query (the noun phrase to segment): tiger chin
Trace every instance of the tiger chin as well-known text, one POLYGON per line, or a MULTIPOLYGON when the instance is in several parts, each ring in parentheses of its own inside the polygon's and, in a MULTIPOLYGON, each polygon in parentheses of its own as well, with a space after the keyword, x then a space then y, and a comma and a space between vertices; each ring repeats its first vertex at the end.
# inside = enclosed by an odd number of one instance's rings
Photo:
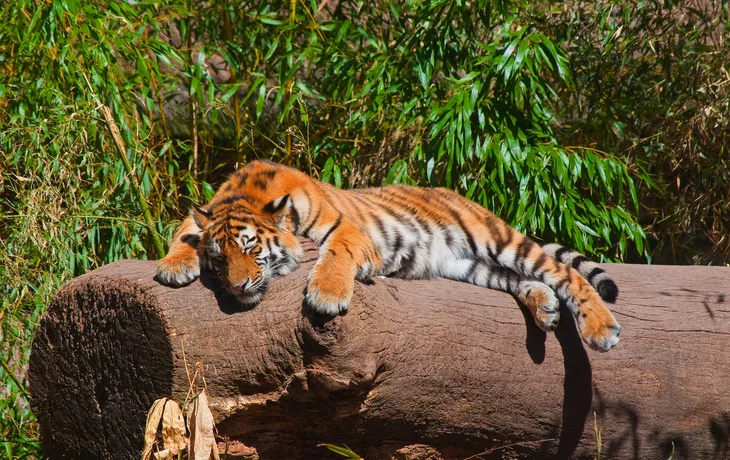
POLYGON ((201 265, 214 272, 224 288, 244 306, 254 306, 264 298, 270 279, 288 274, 299 265, 303 250, 296 236, 306 236, 319 245, 321 253, 308 278, 305 301, 317 313, 333 316, 347 312, 351 301, 355 280, 367 280, 376 275, 413 279, 448 278, 510 293, 530 310, 537 325, 548 332, 554 330, 559 320, 558 304, 563 301, 574 317, 582 339, 592 349, 607 352, 619 342, 620 326, 604 302, 614 302, 619 289, 608 273, 579 253, 555 244, 542 247, 518 232, 486 209, 448 189, 393 186, 345 191, 315 180, 298 170, 266 161, 254 161, 232 174, 207 205, 194 208, 176 231, 168 254, 158 262, 157 279, 164 284, 181 287, 199 277, 201 265))

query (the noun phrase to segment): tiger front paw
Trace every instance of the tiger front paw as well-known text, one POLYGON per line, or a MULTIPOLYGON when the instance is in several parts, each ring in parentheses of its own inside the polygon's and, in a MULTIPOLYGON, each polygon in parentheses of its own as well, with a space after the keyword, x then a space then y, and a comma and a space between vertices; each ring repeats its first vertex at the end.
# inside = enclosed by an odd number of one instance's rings
POLYGON ((186 285, 192 282, 200 276, 200 269, 197 254, 193 254, 194 258, 189 255, 183 256, 173 254, 169 254, 158 262, 156 275, 158 280, 163 284, 170 286, 178 287, 186 285))
POLYGON ((354 286, 354 276, 348 276, 342 273, 346 270, 332 270, 328 269, 326 264, 317 264, 311 274, 305 297, 307 304, 316 312, 323 315, 334 316, 344 313, 348 310, 352 295, 354 286))
POLYGON ((586 344, 592 349, 604 352, 608 351, 618 344, 621 327, 610 310, 601 303, 596 302, 589 305, 583 305, 577 317, 578 327, 581 337, 586 344))

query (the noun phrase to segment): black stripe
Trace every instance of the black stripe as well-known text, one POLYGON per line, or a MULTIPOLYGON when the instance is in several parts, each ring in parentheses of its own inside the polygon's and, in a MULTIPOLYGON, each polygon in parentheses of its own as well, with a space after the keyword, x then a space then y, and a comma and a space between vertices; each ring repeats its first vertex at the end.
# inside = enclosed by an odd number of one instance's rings
POLYGON ((244 225, 251 224, 253 221, 251 214, 242 212, 237 209, 231 209, 227 214, 227 221, 232 225, 244 225))
POLYGON ((453 236, 447 227, 443 226, 440 226, 440 227, 444 234, 445 243, 447 247, 451 248, 454 242, 454 240, 453 236))
POLYGON ((560 280, 556 283, 556 288, 554 289, 558 290, 566 285, 569 285, 570 283, 569 277, 568 279, 567 277, 560 280))
POLYGON ((286 206, 290 199, 289 194, 287 194, 274 200, 269 201, 264 207, 264 212, 271 214, 277 213, 282 210, 286 206))
POLYGON ((430 199, 426 201, 433 201, 452 213, 456 211, 469 213, 474 220, 477 221, 484 218, 487 210, 483 207, 479 211, 469 204, 474 204, 473 202, 463 197, 457 193, 450 194, 449 191, 444 191, 440 189, 428 188, 419 188, 418 191, 426 191, 425 195, 422 192, 421 196, 425 198, 427 195, 430 199))
POLYGON ((247 207, 243 206, 239 203, 234 203, 237 205, 233 207, 229 207, 227 214, 228 219, 233 220, 239 220, 243 222, 250 222, 253 220, 252 217, 253 212, 247 207))
MULTIPOLYGON (((496 221, 496 225, 502 225, 506 228, 507 232, 507 237, 504 239, 502 239, 500 231, 490 228, 490 233, 498 235, 498 238, 495 238, 496 249, 495 260, 513 240, 516 232, 510 227, 506 224, 502 222, 496 221)), ((489 227, 488 223, 487 221, 487 226, 489 227)))
POLYGON ((457 194, 459 197, 464 198, 464 202, 459 204, 461 204, 461 209, 464 209, 471 214, 475 221, 479 221, 479 220, 484 218, 485 214, 494 216, 489 210, 483 207, 478 205, 472 201, 465 198, 457 194))
POLYGON ((519 267, 522 272, 524 272, 526 260, 529 253, 532 248, 535 244, 529 238, 525 237, 523 239, 519 244, 514 257, 514 265, 519 267))
POLYGON ((321 242, 321 244, 324 244, 335 229, 337 229, 340 225, 342 221, 343 214, 339 211, 338 217, 336 221, 333 225, 326 233, 324 237, 321 242))
POLYGON ((349 248, 349 247, 346 242, 342 244, 342 245, 346 251, 347 251, 351 258, 354 258, 354 254, 352 252, 349 248))
POLYGON ((293 205, 291 208, 291 219, 292 233, 296 233, 298 231, 300 223, 300 218, 299 214, 297 210, 293 205))
POLYGON ((498 252, 492 250, 490 246, 488 244, 487 247, 488 254, 491 260, 495 262, 497 261, 498 253, 498 252))
POLYGON ((309 231, 311 231, 311 230, 317 221, 320 215, 321 211, 321 206, 320 206, 317 211, 312 221, 302 233, 304 236, 308 236, 309 231))
POLYGON ((238 177, 238 187, 242 187, 245 186, 246 183, 248 178, 248 173, 240 172, 236 173, 236 174, 238 177))
POLYGON ((465 281, 467 281, 473 283, 472 277, 473 277, 476 270, 479 265, 479 263, 475 260, 471 260, 471 265, 465 277, 465 281))
POLYGON ((269 252, 272 253, 271 239, 266 239, 266 241, 267 247, 269 252))
POLYGON ((542 252, 536 261, 534 262, 533 267, 533 272, 537 271, 538 270, 543 266, 546 261, 548 257, 546 253, 542 252))
POLYGON ((452 215, 464 233, 466 237, 473 254, 476 255, 478 254, 478 249, 476 243, 472 234, 466 226, 463 221, 461 217, 456 210, 450 209, 452 215))
POLYGON ((406 227, 411 223, 406 221, 406 217, 401 214, 387 204, 382 202, 371 202, 375 205, 382 209, 385 213, 394 218, 397 222, 406 227))
POLYGON ((571 250, 562 246, 555 252, 554 258, 562 262, 563 261, 562 258, 563 254, 572 252, 571 250))
POLYGON ((416 214, 412 216, 414 220, 420 228, 420 230, 424 232, 424 233, 428 233, 427 229, 429 228, 427 222, 421 218, 421 217, 416 214))
POLYGON ((410 210, 415 214, 420 212, 433 215, 447 211, 455 212, 450 208, 445 209, 443 203, 431 203, 431 201, 427 196, 417 195, 414 192, 420 190, 416 187, 390 186, 385 189, 380 189, 385 193, 384 198, 391 202, 395 200, 401 200, 397 203, 410 210), (415 194, 417 199, 420 197, 420 201, 414 203, 413 200, 415 194))
POLYGON ((274 244, 275 246, 280 247, 281 247, 279 239, 279 237, 275 235, 273 238, 274 244))
POLYGON ((253 182, 253 185, 257 188, 265 191, 268 186, 268 181, 265 180, 259 177, 256 177, 253 182))
POLYGON ((604 272, 601 268, 597 267, 595 267, 586 277, 587 280, 592 283, 594 278, 604 272))
POLYGON ((386 243, 388 243, 388 235, 385 227, 381 219, 375 214, 370 214, 370 217, 374 220, 377 227, 380 232, 382 237, 386 240, 386 243))
POLYGON ((577 270, 581 263, 589 261, 590 260, 586 257, 581 255, 577 255, 573 260, 571 264, 573 268, 577 270))
POLYGON ((218 220, 210 223, 210 224, 206 230, 207 231, 209 235, 214 235, 222 231, 224 232, 228 222, 227 220, 218 220))
POLYGON ((520 276, 515 272, 511 270, 506 270, 506 275, 505 277, 507 285, 506 288, 507 292, 510 292, 511 286, 509 285, 513 284, 517 285, 518 284, 520 280, 520 276))
MULTIPOLYGON (((240 201, 245 201, 251 204, 251 198, 243 195, 232 195, 215 202, 212 206, 212 208, 220 205, 236 203, 240 201)), ((210 208, 209 211, 213 211, 210 208)))
POLYGON ((271 169, 273 170, 266 170, 259 173, 261 175, 265 177, 269 181, 273 179, 277 172, 276 171, 276 170, 271 169))
POLYGON ((529 254, 530 250, 531 251, 535 244, 533 241, 526 237, 525 237, 521 243, 519 244, 518 251, 522 256, 522 257, 526 258, 529 254))
POLYGON ((403 239, 401 234, 400 231, 396 230, 395 233, 395 240, 393 244, 393 250, 394 254, 398 254, 402 248, 403 246, 403 239))
MULTIPOLYGON (((380 208, 387 214, 392 217, 402 226, 408 231, 418 232, 419 237, 422 234, 429 235, 429 227, 418 215, 418 210, 411 207, 404 203, 394 203, 391 199, 387 204, 380 201, 386 198, 378 194, 371 197, 370 203, 380 208), (394 204, 401 207, 398 211, 390 206, 394 204), (404 208, 410 210, 411 214, 402 213, 404 208)), ((401 250, 403 246, 402 235, 396 230, 396 237, 394 244, 396 253, 401 250)), ((447 238, 452 239, 451 233, 445 231, 447 238)))
POLYGON ((402 263, 400 268, 390 275, 406 276, 411 273, 412 269, 417 257, 417 251, 413 248, 409 248, 407 252, 406 251, 406 256, 402 259, 402 263))

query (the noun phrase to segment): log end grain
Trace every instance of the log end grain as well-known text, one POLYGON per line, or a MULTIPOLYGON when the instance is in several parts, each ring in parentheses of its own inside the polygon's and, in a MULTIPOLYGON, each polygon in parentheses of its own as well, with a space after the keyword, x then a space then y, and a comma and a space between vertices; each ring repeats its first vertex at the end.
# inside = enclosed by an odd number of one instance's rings
POLYGON ((29 379, 32 407, 40 425, 44 449, 50 458, 102 458, 125 459, 138 457, 143 445, 143 429, 147 410, 158 397, 171 394, 173 369, 172 349, 166 326, 154 299, 132 282, 112 278, 86 276, 68 283, 56 294, 42 321, 32 346, 29 379))

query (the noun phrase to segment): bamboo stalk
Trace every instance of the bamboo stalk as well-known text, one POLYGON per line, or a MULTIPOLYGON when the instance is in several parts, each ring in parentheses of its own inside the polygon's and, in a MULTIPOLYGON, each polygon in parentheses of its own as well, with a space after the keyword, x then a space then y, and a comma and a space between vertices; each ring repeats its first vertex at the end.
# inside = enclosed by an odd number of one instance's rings
MULTIPOLYGON (((290 25, 294 25, 296 20, 296 14, 297 0, 290 0, 290 8, 289 21, 290 25)), ((292 145, 291 132, 287 129, 287 145, 286 156, 290 156, 292 152, 292 145)), ((292 88, 294 83, 295 75, 293 75, 290 81, 291 82, 287 82, 287 87, 286 91, 290 104, 291 100, 292 88)), ((292 117, 291 116, 291 111, 288 112, 288 118, 292 117)), ((294 31, 290 31, 290 39, 291 37, 294 31)))
POLYGON ((0 365, 15 384, 18 389, 22 394, 26 400, 30 398, 30 396, 24 386, 20 382, 17 378, 4 360, 0 360, 0 365))
POLYGON ((198 154, 199 156, 198 147, 198 133, 197 110, 197 104, 193 96, 190 96, 191 125, 193 148, 193 176, 196 180, 198 177, 198 154))
MULTIPOLYGON (((151 73, 150 84, 151 82, 151 87, 154 93, 158 103, 160 111, 161 119, 162 124, 166 139, 169 140, 171 138, 166 118, 162 97, 158 93, 158 89, 155 83, 155 79, 153 74, 151 73)), ((150 65, 150 67, 150 73, 152 70, 150 65)), ((152 116, 150 113, 150 117, 152 116)))
MULTIPOLYGON (((100 109, 110 130, 121 159, 123 163, 131 182, 132 188, 137 196, 138 202, 148 226, 154 229, 155 222, 150 211, 136 175, 127 155, 126 147, 121 137, 119 129, 114 119, 111 109, 104 104, 100 104, 100 109)), ((164 257, 165 253, 164 245, 157 232, 150 232, 159 258, 164 257)))
MULTIPOLYGON (((192 94, 192 86, 193 78, 191 74, 189 92, 190 128, 193 146, 193 176, 196 180, 198 177, 198 157, 199 153, 198 148, 198 131, 197 108, 197 104, 192 94)), ((192 36, 193 24, 190 24, 188 31, 187 42, 191 65, 193 61, 193 47, 192 36)), ((195 19, 192 17, 191 21, 195 19)), ((191 6, 190 5, 192 11, 192 4, 191 6)))
MULTIPOLYGON (((233 96, 234 113, 235 117, 236 131, 236 147, 235 147, 237 155, 241 154, 242 148, 241 124, 240 103, 240 96, 238 91, 236 91, 233 96)), ((228 8, 227 8, 223 15, 224 21, 224 27, 225 37, 228 42, 233 40, 232 28, 228 8)), ((237 72, 235 67, 231 65, 230 70, 231 74, 230 81, 232 84, 236 84, 237 76, 237 72)))

